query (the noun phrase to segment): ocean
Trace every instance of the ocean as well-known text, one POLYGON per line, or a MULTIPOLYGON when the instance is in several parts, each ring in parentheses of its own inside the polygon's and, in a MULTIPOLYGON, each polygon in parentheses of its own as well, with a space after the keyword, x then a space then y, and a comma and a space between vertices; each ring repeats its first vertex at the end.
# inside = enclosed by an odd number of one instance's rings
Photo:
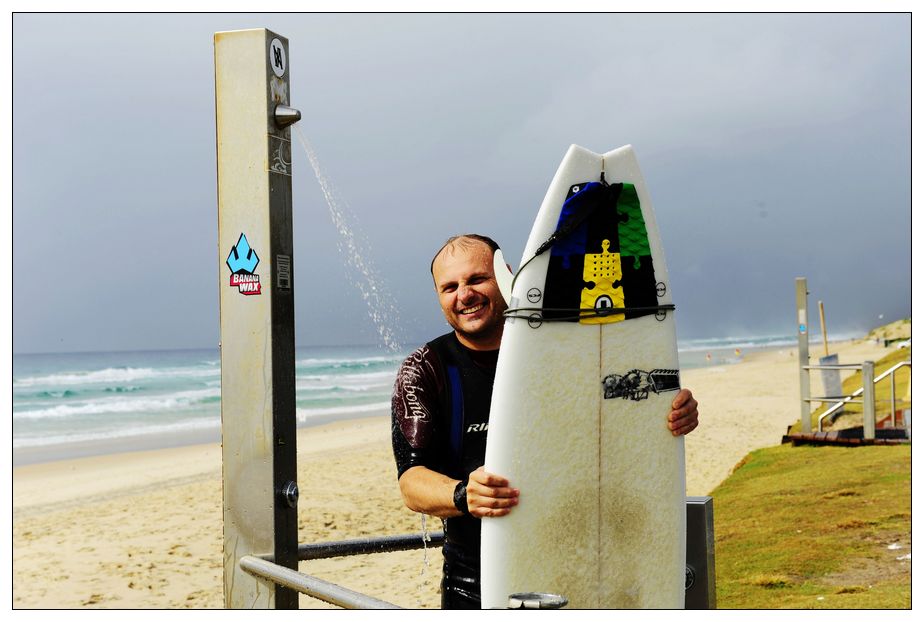
MULTIPOLYGON (((18 354, 13 356, 13 456, 15 465, 88 455, 218 441, 220 437, 220 362, 218 349, 161 351, 46 354, 18 354)), ((337 420, 387 414, 397 367, 409 352, 397 354, 374 347, 313 347, 296 349, 296 414, 299 427, 337 420)))
MULTIPOLYGON (((13 358, 13 456, 15 465, 84 456, 218 441, 220 437, 220 367, 218 350, 200 350, 42 354, 15 354, 13 358)), ((324 347, 301 347, 296 350, 296 413, 298 426, 310 426, 340 420, 387 414, 397 367, 417 344, 395 353, 378 346, 324 347)), ((774 336, 758 338, 698 339, 680 342, 681 369, 737 363, 754 350, 795 345, 795 337, 774 336)))

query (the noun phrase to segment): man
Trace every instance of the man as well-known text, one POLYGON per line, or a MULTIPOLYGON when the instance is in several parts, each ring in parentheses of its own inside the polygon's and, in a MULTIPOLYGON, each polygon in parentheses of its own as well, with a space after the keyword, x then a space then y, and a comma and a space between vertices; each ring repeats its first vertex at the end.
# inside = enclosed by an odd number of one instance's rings
MULTIPOLYGON (((431 272, 441 308, 453 331, 432 341, 412 353, 400 367, 392 400, 392 437, 402 498, 411 510, 445 519, 444 570, 442 588, 442 608, 480 608, 480 519, 506 515, 518 504, 519 492, 506 478, 483 470, 491 392, 507 307, 494 275, 493 256, 499 245, 485 236, 466 234, 449 239, 431 261, 431 272)), ((687 389, 680 390, 667 417, 667 425, 674 435, 687 434, 698 425, 698 404, 687 389)))

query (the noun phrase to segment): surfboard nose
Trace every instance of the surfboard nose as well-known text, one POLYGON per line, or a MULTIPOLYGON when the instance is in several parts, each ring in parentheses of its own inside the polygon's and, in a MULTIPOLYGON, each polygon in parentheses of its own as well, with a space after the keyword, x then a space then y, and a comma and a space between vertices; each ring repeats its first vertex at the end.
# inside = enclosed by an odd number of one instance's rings
POLYGON ((570 167, 580 166, 585 163, 589 163, 595 167, 601 165, 603 156, 581 146, 576 144, 571 144, 561 164, 568 163, 570 167))

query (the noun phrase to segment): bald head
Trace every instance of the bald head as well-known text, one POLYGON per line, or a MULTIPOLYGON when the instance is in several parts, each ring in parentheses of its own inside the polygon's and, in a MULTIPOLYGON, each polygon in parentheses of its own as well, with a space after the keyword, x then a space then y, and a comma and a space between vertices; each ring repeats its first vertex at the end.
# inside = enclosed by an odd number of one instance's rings
POLYGON ((499 245, 494 240, 489 237, 478 234, 464 234, 450 237, 437 252, 431 261, 430 272, 433 277, 433 272, 434 264, 439 256, 445 252, 452 255, 457 249, 471 250, 481 245, 486 245, 492 257, 495 251, 499 249, 499 245))

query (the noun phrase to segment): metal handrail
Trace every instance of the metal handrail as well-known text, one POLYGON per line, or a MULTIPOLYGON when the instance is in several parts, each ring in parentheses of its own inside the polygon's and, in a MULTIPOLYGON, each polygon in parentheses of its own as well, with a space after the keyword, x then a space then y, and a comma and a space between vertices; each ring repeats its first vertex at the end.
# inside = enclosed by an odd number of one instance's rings
POLYGON ((443 531, 436 531, 425 536, 419 533, 347 540, 331 542, 298 545, 298 560, 302 561, 368 554, 403 551, 424 548, 428 545, 439 546, 443 543, 445 537, 443 531))
MULTIPOLYGON (((906 366, 911 367, 911 361, 902 361, 892 367, 875 378, 874 377, 873 386, 886 377, 891 377, 891 421, 893 428, 895 424, 895 392, 894 373, 900 368, 906 366)), ((864 392, 864 387, 861 386, 850 395, 846 396, 819 416, 818 421, 818 431, 822 431, 823 422, 825 418, 833 414, 847 403, 860 395, 864 392)), ((828 399, 809 398, 810 401, 828 402, 828 399)), ((805 366, 805 368, 817 369, 831 366, 805 366)), ((848 366, 837 366, 840 367, 850 367, 848 366)))
POLYGON ((823 365, 808 365, 802 366, 802 369, 807 370, 843 370, 845 369, 862 370, 862 364, 825 364, 823 365))
MULTIPOLYGON (((272 554, 257 556, 243 556, 238 563, 242 569, 253 575, 270 580, 309 596, 346 609, 400 609, 401 607, 326 581, 322 579, 276 564, 272 554)), ((298 561, 304 561, 358 555, 411 550, 441 545, 445 538, 443 530, 425 534, 418 533, 298 545, 298 561)))
POLYGON ((271 580, 280 585, 340 607, 352 609, 400 609, 398 605, 372 597, 306 574, 296 571, 259 557, 247 555, 240 558, 239 563, 241 569, 255 576, 271 580))

